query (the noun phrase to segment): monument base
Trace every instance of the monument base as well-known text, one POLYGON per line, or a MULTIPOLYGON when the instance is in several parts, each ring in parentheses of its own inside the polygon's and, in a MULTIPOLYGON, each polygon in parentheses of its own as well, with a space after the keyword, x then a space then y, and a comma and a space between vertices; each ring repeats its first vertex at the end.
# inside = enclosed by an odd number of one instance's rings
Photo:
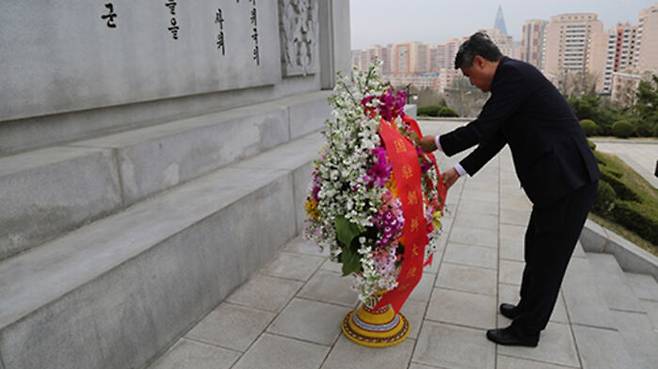
POLYGON ((389 306, 380 310, 376 310, 370 309, 361 304, 357 310, 349 312, 344 319, 341 327, 344 334, 348 339, 360 345, 368 347, 379 348, 394 346, 402 342, 408 337, 410 330, 410 326, 408 321, 404 315, 400 313, 396 314, 394 310, 389 306))

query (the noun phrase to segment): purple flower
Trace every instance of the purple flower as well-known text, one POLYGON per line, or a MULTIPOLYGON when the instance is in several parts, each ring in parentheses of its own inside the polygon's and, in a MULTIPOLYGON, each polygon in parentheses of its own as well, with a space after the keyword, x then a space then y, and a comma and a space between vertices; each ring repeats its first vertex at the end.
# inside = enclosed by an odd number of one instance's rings
POLYGON ((406 93, 403 90, 397 91, 394 95, 393 88, 389 88, 386 92, 379 97, 380 103, 379 108, 379 112, 383 119, 388 121, 392 121, 399 116, 404 116, 404 107, 406 103, 407 97, 406 93))
POLYGON ((386 154, 386 150, 380 146, 375 148, 371 152, 375 158, 375 162, 368 170, 366 176, 366 182, 371 185, 375 185, 379 187, 383 187, 389 179, 392 171, 392 167, 389 163, 386 154))
POLYGON ((401 203, 396 199, 390 203, 386 203, 373 218, 373 223, 380 233, 375 246, 379 248, 385 247, 395 241, 400 237, 404 224, 404 219, 401 208, 401 203))
POLYGON ((316 172, 312 176, 312 183, 311 196, 315 201, 319 201, 320 181, 320 179, 316 172))

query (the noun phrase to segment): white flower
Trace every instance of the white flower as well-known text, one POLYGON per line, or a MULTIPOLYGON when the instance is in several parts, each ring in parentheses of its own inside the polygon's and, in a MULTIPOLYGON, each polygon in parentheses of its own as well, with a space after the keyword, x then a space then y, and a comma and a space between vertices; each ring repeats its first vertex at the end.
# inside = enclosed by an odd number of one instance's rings
MULTIPOLYGON (((336 220, 343 217, 352 223, 364 228, 373 226, 373 216, 378 213, 383 204, 383 197, 390 190, 376 186, 369 186, 366 180, 368 169, 374 164, 373 149, 383 144, 378 133, 380 116, 368 117, 361 102, 365 96, 381 96, 390 86, 381 80, 378 65, 372 65, 366 73, 354 72, 351 77, 344 76, 338 80, 330 100, 332 108, 332 118, 327 120, 323 134, 327 143, 321 150, 321 159, 314 162, 314 180, 320 185, 313 207, 316 216, 305 222, 305 236, 317 242, 322 247, 329 248, 331 260, 337 261, 343 251, 338 242, 335 228, 336 220)), ((389 261, 387 269, 375 261, 375 251, 381 260, 381 249, 375 249, 376 240, 361 235, 358 239, 361 268, 360 273, 354 273, 354 289, 358 292, 360 300, 369 306, 374 306, 380 293, 396 288, 399 268, 389 261)), ((436 248, 440 229, 429 235, 430 243, 427 248, 427 254, 436 248)), ((386 260, 395 260, 397 242, 393 242, 384 252, 386 260)), ((373 98, 366 104, 367 108, 376 109, 380 103, 377 98, 373 98)), ((423 193, 430 193, 432 189, 423 188, 423 193)), ((434 176, 432 180, 436 184, 434 176)))

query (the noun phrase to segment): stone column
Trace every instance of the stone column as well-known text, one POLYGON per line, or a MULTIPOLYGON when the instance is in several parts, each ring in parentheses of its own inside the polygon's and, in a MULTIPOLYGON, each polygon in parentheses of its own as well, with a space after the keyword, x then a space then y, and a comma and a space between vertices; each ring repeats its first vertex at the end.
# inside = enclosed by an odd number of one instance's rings
POLYGON ((337 72, 344 74, 351 74, 351 54, 350 13, 349 0, 324 0, 320 2, 319 16, 320 28, 320 47, 321 85, 323 89, 332 89, 335 85, 337 72))

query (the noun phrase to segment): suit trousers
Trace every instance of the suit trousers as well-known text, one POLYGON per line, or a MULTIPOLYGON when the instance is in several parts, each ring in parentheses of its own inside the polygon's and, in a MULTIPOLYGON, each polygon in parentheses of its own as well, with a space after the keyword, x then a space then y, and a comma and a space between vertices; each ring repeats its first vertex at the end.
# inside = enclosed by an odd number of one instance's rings
POLYGON ((596 197, 598 180, 579 188, 573 192, 548 206, 542 207, 533 207, 525 237, 525 248, 524 253, 525 265, 520 292, 521 301, 517 304, 520 315, 512 322, 512 327, 526 334, 535 334, 546 328, 559 294, 560 287, 570 259, 589 212, 593 205, 596 197))

